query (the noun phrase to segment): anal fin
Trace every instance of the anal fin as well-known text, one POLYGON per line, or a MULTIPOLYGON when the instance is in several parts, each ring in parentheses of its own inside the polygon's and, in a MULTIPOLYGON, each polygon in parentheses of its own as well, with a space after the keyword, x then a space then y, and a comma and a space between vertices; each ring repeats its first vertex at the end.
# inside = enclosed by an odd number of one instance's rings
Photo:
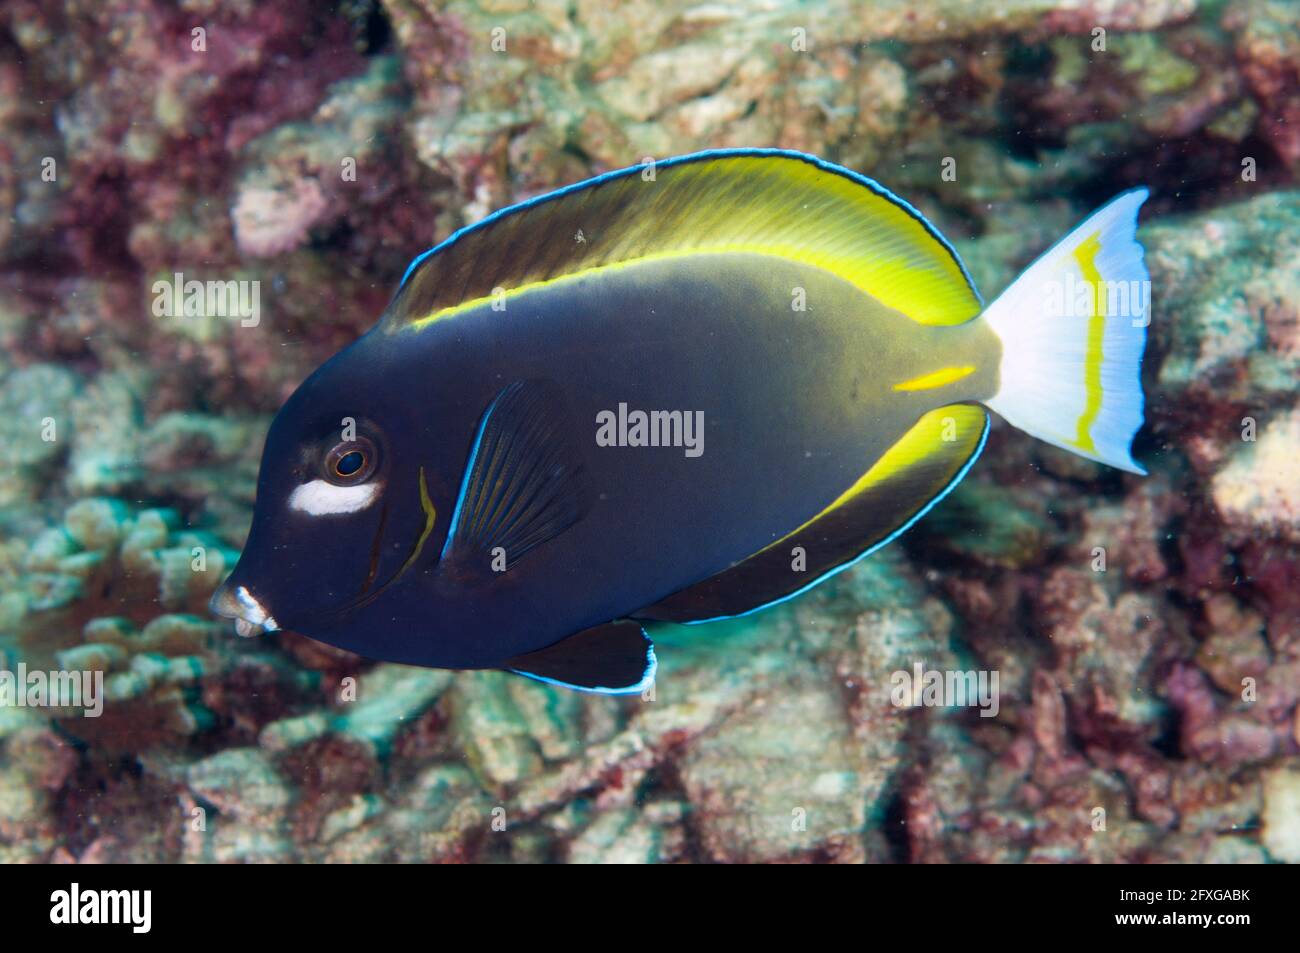
POLYGON ((639 624, 625 619, 593 627, 570 636, 546 648, 509 659, 501 666, 510 671, 543 682, 580 691, 604 694, 638 694, 653 683, 657 666, 653 643, 639 624))
POLYGON ((873 464, 856 483, 817 516, 784 537, 724 571, 680 591, 633 615, 637 618, 685 623, 699 623, 749 614, 795 596, 887 544, 918 520, 959 482, 981 451, 988 431, 988 414, 976 405, 954 404, 929 412, 873 464))

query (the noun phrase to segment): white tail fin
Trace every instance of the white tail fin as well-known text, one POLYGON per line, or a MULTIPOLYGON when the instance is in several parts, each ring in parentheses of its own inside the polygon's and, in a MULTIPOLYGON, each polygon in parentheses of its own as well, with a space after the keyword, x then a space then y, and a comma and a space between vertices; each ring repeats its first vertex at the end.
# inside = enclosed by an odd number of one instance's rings
POLYGON ((1145 188, 1125 192, 1094 213, 1036 261, 981 316, 1001 338, 1000 390, 986 404, 1011 424, 1047 442, 1117 468, 1140 474, 1147 472, 1130 455, 1131 440, 1144 421, 1140 369, 1149 321, 1150 281, 1136 233, 1138 210, 1149 194, 1145 188))

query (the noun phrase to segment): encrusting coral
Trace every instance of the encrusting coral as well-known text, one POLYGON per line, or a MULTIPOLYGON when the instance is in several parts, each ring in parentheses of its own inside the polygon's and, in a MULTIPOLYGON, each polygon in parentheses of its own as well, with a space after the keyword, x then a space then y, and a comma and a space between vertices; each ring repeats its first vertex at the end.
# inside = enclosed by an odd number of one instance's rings
POLYGON ((0 705, 0 859, 7 861, 1300 861, 1300 485, 1294 451, 1300 440, 1300 103, 1295 6, 1277 0, 970 3, 954 1, 528 3, 427 0, 75 4, 14 0, 0 8, 0 425, 7 460, 0 498, 0 667, 103 672, 103 713, 0 705), (1141 229, 1153 290, 1142 480, 1080 460, 996 425, 980 466, 903 540, 792 603, 735 622, 659 631, 661 672, 652 693, 626 699, 580 696, 497 672, 449 673, 368 662, 287 633, 246 641, 205 609, 248 531, 261 441, 274 410, 309 371, 373 322, 412 255, 503 204, 647 157, 742 144, 806 149, 881 179, 951 235, 989 298, 1093 205, 1132 184, 1152 186, 1141 229), (998 675, 996 706, 936 707, 894 681, 916 668, 998 675), (160 299, 176 281, 257 282, 258 313, 189 313, 160 299))

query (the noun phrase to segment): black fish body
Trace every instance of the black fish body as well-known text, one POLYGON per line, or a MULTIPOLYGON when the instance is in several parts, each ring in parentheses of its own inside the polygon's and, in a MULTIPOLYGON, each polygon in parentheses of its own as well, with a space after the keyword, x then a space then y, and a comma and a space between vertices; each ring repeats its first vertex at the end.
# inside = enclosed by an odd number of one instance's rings
MULTIPOLYGON (((892 538, 959 480, 983 444, 987 404, 1048 440, 1134 470, 1127 448, 1142 413, 1089 385, 1105 360, 1135 380, 1142 342, 1116 347, 1118 319, 1091 324, 1072 355, 1077 418, 1045 433, 1036 396, 1017 395, 1002 381, 1009 335, 993 306, 986 312, 954 253, 918 214, 871 183, 808 157, 785 153, 714 153, 661 163, 653 180, 629 169, 506 211, 416 260, 380 324, 311 376, 283 407, 267 437, 253 526, 241 563, 214 599, 214 609, 252 626, 289 628, 374 658, 446 668, 505 668, 590 691, 633 691, 653 677, 654 655, 636 619, 694 622, 752 611, 801 591, 892 538)), ((1042 384, 1017 365, 1011 370, 1031 388, 1042 384)))

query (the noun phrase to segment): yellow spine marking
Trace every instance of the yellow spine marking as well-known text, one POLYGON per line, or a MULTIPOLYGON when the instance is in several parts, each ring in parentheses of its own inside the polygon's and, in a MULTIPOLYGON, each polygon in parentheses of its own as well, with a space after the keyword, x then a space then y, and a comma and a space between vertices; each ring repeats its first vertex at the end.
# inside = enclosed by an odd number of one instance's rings
POLYGON ((1104 303, 1105 299, 1101 276, 1095 261, 1100 248, 1100 233, 1094 233, 1080 243, 1073 254, 1084 279, 1091 284, 1093 299, 1092 313, 1089 319, 1084 381, 1086 396, 1084 409, 1078 420, 1074 445, 1082 451, 1096 454, 1097 450, 1090 429, 1100 413, 1103 395, 1101 379, 1105 322, 1104 303))
POLYGON ((935 389, 965 378, 975 371, 975 367, 970 365, 946 367, 908 380, 894 385, 893 390, 898 391, 911 391, 935 389))

